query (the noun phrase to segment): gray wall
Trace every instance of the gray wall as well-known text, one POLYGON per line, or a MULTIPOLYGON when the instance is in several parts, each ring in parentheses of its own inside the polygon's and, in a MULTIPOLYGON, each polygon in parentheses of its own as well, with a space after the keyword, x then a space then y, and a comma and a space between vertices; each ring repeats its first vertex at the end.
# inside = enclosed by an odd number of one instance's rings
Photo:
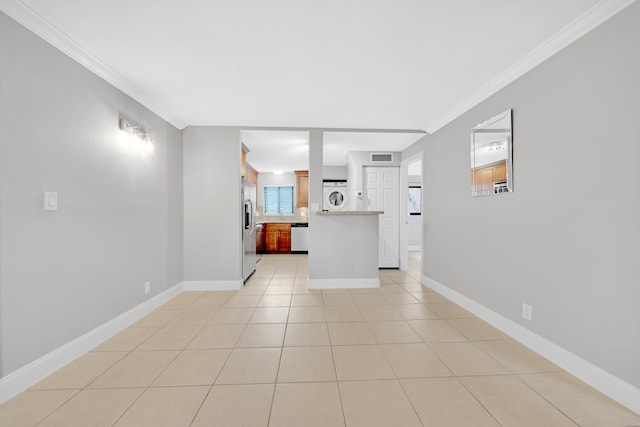
POLYGON ((425 136, 401 152, 401 161, 404 161, 414 156, 422 151, 424 143, 430 135, 425 135, 425 136))
POLYGON ((322 189, 323 172, 323 131, 316 129, 311 129, 309 136, 309 214, 308 218, 309 230, 308 273, 308 278, 312 279, 319 278, 323 271, 331 266, 325 264, 321 256, 324 251, 331 250, 323 245, 324 240, 323 235, 326 231, 328 226, 327 217, 316 215, 317 211, 322 210, 323 188, 322 189))
POLYGON ((640 388, 640 309, 640 272, 637 267, 640 250, 640 169, 637 164, 640 157, 640 58, 637 41, 640 37, 640 4, 636 3, 586 36, 425 140, 424 151, 425 212, 424 217, 425 244, 423 258, 425 275, 467 296, 636 386, 640 388), (469 180, 469 130, 475 125, 510 107, 514 112, 514 194, 471 198, 469 180), (522 302, 533 305, 533 323, 521 319, 522 302))
POLYGON ((308 268, 308 276, 309 280, 348 279, 378 279, 378 215, 346 215, 342 216, 322 215, 312 215, 313 223, 310 227, 310 231, 314 229, 313 242, 309 249, 308 268))
POLYGON ((0 284, 1 339, 2 375, 8 374, 100 325, 182 280, 182 185, 181 132, 4 15, 0 13, 0 284), (148 127, 156 139, 155 155, 143 157, 121 148, 118 114, 123 113, 148 127), (42 191, 59 192, 59 211, 46 213, 42 207, 42 191), (143 295, 144 281, 152 281, 151 295, 143 295))
POLYGON ((213 127, 198 126, 185 128, 183 132, 184 188, 184 281, 236 281, 242 279, 241 262, 241 149, 239 128, 231 127, 213 127))
POLYGON ((366 197, 366 191, 364 179, 364 166, 370 166, 393 167, 399 167, 401 163, 401 152, 395 152, 385 151, 385 153, 393 153, 393 162, 387 163, 371 163, 370 159, 371 151, 352 151, 347 154, 348 181, 349 210, 368 210, 368 201, 366 197), (357 196, 359 191, 363 195, 360 197, 357 196))

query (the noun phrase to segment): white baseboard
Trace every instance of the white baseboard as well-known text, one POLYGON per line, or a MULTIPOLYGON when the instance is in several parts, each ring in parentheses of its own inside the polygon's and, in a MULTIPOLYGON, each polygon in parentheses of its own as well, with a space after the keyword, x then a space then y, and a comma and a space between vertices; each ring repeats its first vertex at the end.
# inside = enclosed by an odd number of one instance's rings
POLYGON ((516 340, 601 392, 634 412, 640 415, 640 389, 576 355, 513 321, 495 312, 450 288, 428 277, 423 275, 422 283, 429 288, 441 294, 516 340))
POLYGON ((89 351, 93 348, 102 343, 182 292, 183 284, 179 283, 107 322, 15 371, 0 379, 0 403, 3 403, 89 351))
POLYGON ((243 285, 243 281, 240 279, 236 280, 216 281, 183 281, 183 291, 211 291, 234 290, 238 290, 242 289, 243 285))
POLYGON ((307 279, 307 289, 319 289, 362 288, 380 288, 380 282, 379 278, 351 278, 347 279, 307 279))

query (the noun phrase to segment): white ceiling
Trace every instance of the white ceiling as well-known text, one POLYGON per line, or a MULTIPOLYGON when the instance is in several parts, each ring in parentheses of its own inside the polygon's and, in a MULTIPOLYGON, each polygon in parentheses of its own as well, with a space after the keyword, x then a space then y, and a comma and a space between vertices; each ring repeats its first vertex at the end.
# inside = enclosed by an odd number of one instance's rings
POLYGON ((396 151, 401 152, 426 135, 423 133, 403 133, 381 132, 325 132, 323 140, 323 165, 346 165, 346 154, 350 151, 396 151))
POLYGON ((247 162, 260 173, 279 172, 292 172, 296 170, 308 170, 309 160, 309 131, 268 131, 260 130, 244 131, 241 131, 241 140, 249 150, 246 157, 247 162))
POLYGON ((509 145, 508 141, 511 135, 512 127, 512 120, 510 111, 505 111, 473 127, 470 144, 471 167, 477 167, 508 159, 509 145))
POLYGON ((433 132, 617 12, 634 0, 396 0, 392 1, 352 0, 249 0, 239 1, 193 0, 0 0, 0 9, 180 128, 189 125, 219 125, 385 129, 419 129, 433 132))
MULTIPOLYGON (((307 170, 309 163, 309 131, 259 130, 241 130, 241 140, 250 151, 247 155, 247 161, 259 172, 292 172, 296 170, 307 170)), ((346 154, 350 151, 403 151, 424 136, 424 133, 408 132, 404 133, 394 132, 341 132, 329 131, 323 133, 323 164, 333 166, 346 166, 346 154)))

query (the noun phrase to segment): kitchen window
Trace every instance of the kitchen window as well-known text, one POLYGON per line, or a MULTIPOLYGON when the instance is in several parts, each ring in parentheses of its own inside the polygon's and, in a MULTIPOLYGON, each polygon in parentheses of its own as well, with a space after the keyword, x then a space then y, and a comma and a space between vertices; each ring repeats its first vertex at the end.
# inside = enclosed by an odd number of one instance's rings
POLYGON ((264 186, 264 215, 293 214, 293 206, 294 198, 293 194, 294 188, 293 186, 264 186))

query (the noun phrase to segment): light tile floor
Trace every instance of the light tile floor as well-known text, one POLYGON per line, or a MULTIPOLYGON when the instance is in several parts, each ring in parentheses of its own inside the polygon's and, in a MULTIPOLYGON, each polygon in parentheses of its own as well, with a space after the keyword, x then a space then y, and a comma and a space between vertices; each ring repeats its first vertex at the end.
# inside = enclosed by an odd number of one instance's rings
POLYGON ((410 271, 380 270, 381 289, 312 291, 306 290, 307 257, 303 255, 263 256, 257 271, 240 292, 184 292, 97 348, 0 406, 0 426, 120 427, 289 426, 577 426, 639 426, 640 418, 435 292, 419 284, 419 255, 412 254, 410 271))

